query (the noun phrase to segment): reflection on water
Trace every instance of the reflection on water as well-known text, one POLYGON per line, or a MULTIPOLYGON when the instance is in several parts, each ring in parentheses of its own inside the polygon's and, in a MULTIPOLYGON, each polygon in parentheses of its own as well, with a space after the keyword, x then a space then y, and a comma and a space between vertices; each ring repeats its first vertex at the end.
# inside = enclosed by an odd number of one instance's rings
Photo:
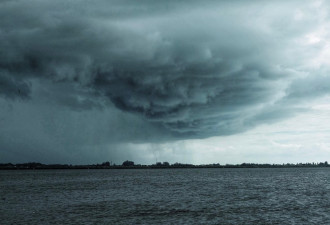
POLYGON ((35 171, 0 171, 0 224, 170 224, 330 224, 330 168, 279 168, 277 169, 163 169, 129 170, 57 170, 35 171))

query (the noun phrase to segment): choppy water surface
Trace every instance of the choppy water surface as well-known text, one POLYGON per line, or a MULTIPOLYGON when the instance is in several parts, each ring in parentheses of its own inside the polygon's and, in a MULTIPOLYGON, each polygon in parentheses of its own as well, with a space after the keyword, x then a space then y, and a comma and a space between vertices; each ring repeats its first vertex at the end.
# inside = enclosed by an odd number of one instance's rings
POLYGON ((330 224, 330 168, 294 168, 280 169, 162 169, 128 170, 66 170, 24 171, 0 171, 0 224, 6 224, 330 224))

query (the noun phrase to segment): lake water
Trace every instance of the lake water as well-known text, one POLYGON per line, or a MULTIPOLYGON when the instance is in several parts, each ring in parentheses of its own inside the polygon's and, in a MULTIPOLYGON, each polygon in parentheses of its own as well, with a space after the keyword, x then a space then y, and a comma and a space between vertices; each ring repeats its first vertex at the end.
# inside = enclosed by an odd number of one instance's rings
POLYGON ((95 224, 330 224, 330 168, 278 168, 276 169, 154 169, 120 170, 60 170, 0 171, 0 224, 95 224))

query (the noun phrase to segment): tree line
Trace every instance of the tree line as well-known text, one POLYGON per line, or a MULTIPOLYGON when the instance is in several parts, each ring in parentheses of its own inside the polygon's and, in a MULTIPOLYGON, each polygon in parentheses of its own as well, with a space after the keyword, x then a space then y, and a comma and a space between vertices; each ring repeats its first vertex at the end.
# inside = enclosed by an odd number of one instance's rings
POLYGON ((197 165, 192 164, 178 163, 171 164, 167 162, 158 162, 154 164, 150 165, 146 165, 136 164, 132 161, 126 160, 120 165, 113 164, 108 161, 100 164, 82 165, 60 164, 44 164, 36 162, 20 163, 21 164, 4 163, 0 164, 0 170, 6 170, 29 169, 132 169, 155 168, 281 168, 304 167, 330 167, 327 161, 323 162, 313 163, 300 163, 292 164, 294 163, 278 164, 267 164, 252 163, 232 164, 228 164, 222 165, 218 163, 197 165))

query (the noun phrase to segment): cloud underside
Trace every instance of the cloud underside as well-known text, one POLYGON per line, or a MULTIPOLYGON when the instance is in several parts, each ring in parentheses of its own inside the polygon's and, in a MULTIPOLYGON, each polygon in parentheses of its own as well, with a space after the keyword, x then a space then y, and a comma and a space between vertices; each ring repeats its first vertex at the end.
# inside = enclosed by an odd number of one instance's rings
POLYGON ((23 99, 30 102, 33 95, 32 90, 38 91, 34 85, 37 81, 49 85, 42 90, 47 97, 62 107, 67 107, 73 110, 87 110, 111 107, 136 115, 149 124, 180 138, 201 138, 238 133, 262 123, 279 120, 293 114, 304 100, 327 95, 329 91, 328 67, 325 63, 328 33, 324 28, 328 27, 327 7, 326 3, 311 4, 307 1, 266 3, 259 1, 230 3, 225 1, 217 3, 210 1, 201 7, 197 2, 186 4, 182 2, 163 4, 147 1, 138 4, 130 1, 118 1, 79 4, 72 1, 5 1, 0 4, 0 88, 0 96, 10 99, 23 99))

